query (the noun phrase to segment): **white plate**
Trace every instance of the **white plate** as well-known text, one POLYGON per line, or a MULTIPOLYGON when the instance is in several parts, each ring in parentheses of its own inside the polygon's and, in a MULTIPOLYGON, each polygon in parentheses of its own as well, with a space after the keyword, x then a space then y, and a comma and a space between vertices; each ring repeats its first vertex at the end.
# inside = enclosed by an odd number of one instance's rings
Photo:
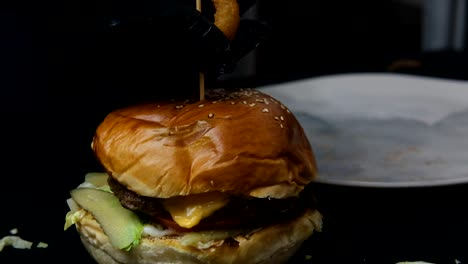
POLYGON ((468 182, 468 82, 463 81, 395 74, 361 74, 332 75, 261 87, 258 89, 277 98, 294 113, 304 128, 313 147, 320 172, 317 181, 332 184, 383 187, 432 186, 468 182))

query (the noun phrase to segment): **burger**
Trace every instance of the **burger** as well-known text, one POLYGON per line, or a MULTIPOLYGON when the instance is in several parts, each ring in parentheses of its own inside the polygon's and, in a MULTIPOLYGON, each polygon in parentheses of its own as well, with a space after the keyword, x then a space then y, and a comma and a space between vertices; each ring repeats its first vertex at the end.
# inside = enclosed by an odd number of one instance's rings
POLYGON ((70 192, 71 197, 67 201, 70 209, 66 217, 65 230, 74 224, 84 246, 97 263, 285 263, 313 233, 321 230, 322 218, 309 187, 317 175, 316 161, 310 143, 297 119, 281 102, 255 89, 231 90, 208 90, 204 100, 178 100, 140 103, 113 111, 107 115, 97 128, 91 146, 96 158, 102 166, 102 171, 86 174, 84 182, 70 192))

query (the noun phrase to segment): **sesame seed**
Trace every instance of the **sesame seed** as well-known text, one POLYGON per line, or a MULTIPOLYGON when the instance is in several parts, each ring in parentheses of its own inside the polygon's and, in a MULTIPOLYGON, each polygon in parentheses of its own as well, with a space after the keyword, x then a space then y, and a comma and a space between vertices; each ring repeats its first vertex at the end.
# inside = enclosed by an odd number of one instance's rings
POLYGON ((279 106, 283 109, 286 109, 285 106, 281 105, 279 106))
POLYGON ((269 103, 265 97, 264 100, 263 98, 264 103, 268 105, 269 103))
POLYGON ((280 124, 280 127, 283 128, 284 128, 283 124, 280 124))
POLYGON ((214 185, 214 181, 212 180, 211 179, 210 183, 213 187, 214 185))
POLYGON ((233 105, 236 103, 233 101, 230 102, 232 106, 233 105))
POLYGON ((288 108, 287 110, 286 108, 287 113, 291 114, 289 113, 291 113, 288 108))
POLYGON ((251 103, 251 104, 248 105, 250 106, 255 106, 256 104, 255 103, 251 103))
POLYGON ((278 121, 279 119, 280 121, 279 117, 275 116, 274 119, 278 121))
POLYGON ((184 107, 184 105, 179 105, 175 106, 176 109, 180 109, 184 107))
POLYGON ((260 99, 256 99, 256 102, 265 103, 264 100, 260 99))
POLYGON ((263 109, 262 110, 263 113, 267 113, 270 111, 266 108, 265 108, 263 109))
POLYGON ((242 101, 243 104, 247 104, 247 102, 246 101, 242 101))
POLYGON ((209 118, 213 118, 214 116, 214 114, 213 113, 209 113, 208 116, 209 118))
POLYGON ((282 116, 280 116, 280 118, 283 122, 284 121, 284 117, 282 116))
POLYGON ((212 101, 212 104, 214 104, 218 103, 218 101, 212 101))
POLYGON ((205 106, 203 105, 205 104, 201 104, 197 106, 200 108, 205 106))

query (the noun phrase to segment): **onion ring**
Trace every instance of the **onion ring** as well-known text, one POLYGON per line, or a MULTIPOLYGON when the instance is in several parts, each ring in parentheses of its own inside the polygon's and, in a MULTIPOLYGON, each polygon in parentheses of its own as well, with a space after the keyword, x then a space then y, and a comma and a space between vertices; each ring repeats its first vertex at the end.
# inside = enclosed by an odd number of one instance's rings
POLYGON ((237 31, 240 21, 239 6, 236 0, 212 0, 216 11, 214 15, 214 23, 223 33, 229 40, 233 39, 237 31))

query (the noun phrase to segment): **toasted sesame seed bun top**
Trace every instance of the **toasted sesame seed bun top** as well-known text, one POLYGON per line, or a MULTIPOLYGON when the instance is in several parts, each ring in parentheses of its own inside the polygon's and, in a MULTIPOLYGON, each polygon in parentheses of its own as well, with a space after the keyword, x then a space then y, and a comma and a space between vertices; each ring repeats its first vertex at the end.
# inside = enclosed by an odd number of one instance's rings
POLYGON ((259 91, 247 89, 236 91, 214 90, 208 92, 203 101, 176 101, 139 104, 111 112, 97 128, 92 147, 98 159, 111 176, 129 189, 143 196, 165 198, 176 196, 218 191, 261 198, 265 197, 282 198, 296 196, 316 175, 316 164, 311 146, 300 124, 291 112, 277 100, 259 91))

